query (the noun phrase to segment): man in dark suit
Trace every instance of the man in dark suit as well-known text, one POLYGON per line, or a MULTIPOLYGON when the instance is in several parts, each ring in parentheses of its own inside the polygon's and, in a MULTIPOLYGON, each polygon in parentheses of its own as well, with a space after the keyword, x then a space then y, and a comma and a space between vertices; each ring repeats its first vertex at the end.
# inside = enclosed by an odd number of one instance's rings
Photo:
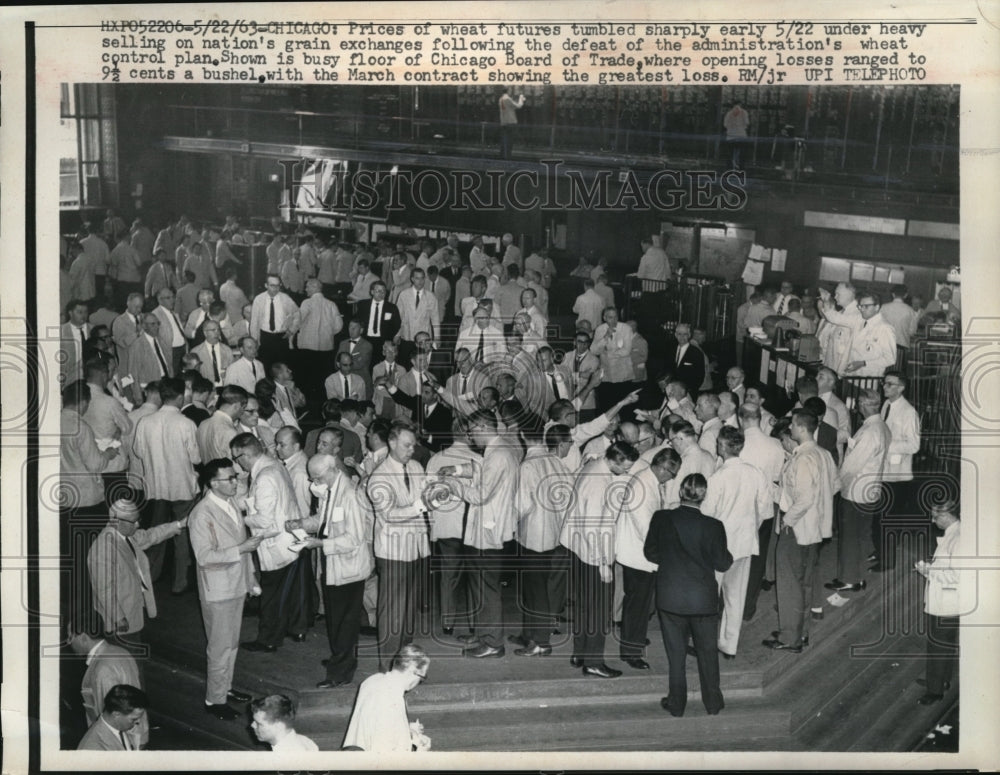
POLYGON ((335 362, 340 363, 337 357, 342 351, 352 355, 354 373, 361 377, 365 385, 367 394, 371 396, 372 388, 371 376, 373 363, 373 350, 372 343, 362 336, 362 323, 356 319, 350 322, 348 326, 348 338, 340 342, 335 355, 335 362))
POLYGON ((669 664, 669 695, 661 700, 661 706, 676 717, 683 716, 687 698, 686 665, 687 641, 692 638, 697 658, 702 699, 707 712, 714 716, 725 706, 720 686, 717 643, 719 594, 715 573, 729 570, 733 559, 727 547, 725 528, 719 520, 702 515, 699 509, 707 488, 706 480, 701 474, 690 474, 681 483, 679 493, 681 504, 678 508, 658 511, 653 515, 644 545, 644 554, 649 561, 658 564, 656 583, 656 599, 662 634, 669 664))
POLYGON ((374 353, 381 354, 383 341, 393 341, 399 332, 401 325, 400 313, 396 305, 386 300, 386 284, 380 281, 375 281, 370 288, 371 299, 358 303, 357 312, 354 318, 361 327, 361 333, 371 344, 374 353))
POLYGON ((453 415, 451 409, 440 400, 436 391, 437 385, 425 380, 422 385, 420 395, 412 396, 394 386, 389 386, 387 390, 391 399, 413 412, 413 419, 418 431, 418 440, 432 452, 438 452, 452 443, 452 429, 453 415))
POLYGON ((666 369, 672 372, 674 378, 683 381, 688 390, 689 394, 696 396, 700 391, 705 378, 705 355, 695 342, 691 341, 691 327, 685 323, 678 323, 674 332, 676 343, 672 348, 668 347, 666 369))
POLYGON ((837 429, 832 425, 824 420, 827 410, 826 403, 821 399, 815 396, 804 400, 802 408, 816 416, 818 423, 816 438, 817 445, 830 453, 835 463, 839 466, 840 460, 837 439, 837 429))

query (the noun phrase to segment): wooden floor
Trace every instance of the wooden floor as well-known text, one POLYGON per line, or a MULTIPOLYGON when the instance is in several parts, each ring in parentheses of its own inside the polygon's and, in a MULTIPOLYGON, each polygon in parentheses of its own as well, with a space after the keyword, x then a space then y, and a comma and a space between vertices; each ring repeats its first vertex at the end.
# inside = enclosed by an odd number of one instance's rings
MULTIPOLYGON (((567 632, 553 637, 554 654, 546 658, 518 658, 508 649, 503 659, 472 660, 461 657, 461 644, 431 626, 418 640, 433 657, 428 680, 408 695, 409 717, 421 719, 437 751, 905 751, 914 749, 936 722, 957 704, 957 687, 942 702, 926 708, 915 702, 924 691, 913 682, 923 675, 922 586, 908 570, 913 563, 900 560, 895 574, 870 574, 867 591, 842 594, 848 601, 840 608, 826 604, 823 621, 811 621, 810 646, 800 655, 771 651, 760 644, 777 625, 773 591, 762 593, 756 618, 744 625, 737 659, 721 663, 725 710, 710 718, 701 705, 694 659, 688 665, 690 694, 685 718, 672 718, 658 706, 666 692, 667 663, 655 619, 650 621, 649 672, 631 670, 619 661, 617 640, 609 638, 606 662, 626 672, 615 680, 588 679, 569 665, 570 647, 567 632)), ((151 748, 191 750, 261 750, 244 721, 222 722, 204 714, 204 639, 196 594, 172 597, 167 589, 157 588, 160 616, 146 628, 155 656, 145 668, 154 726, 151 748)), ((258 696, 275 691, 290 694, 300 705, 296 729, 316 740, 322 750, 339 749, 359 682, 378 669, 374 638, 361 640, 359 669, 353 686, 330 691, 313 688, 324 676, 320 662, 327 654, 322 626, 310 630, 305 644, 287 642, 274 654, 239 653, 234 687, 258 696)), ((834 577, 835 545, 823 548, 821 580, 834 577)), ((505 590, 505 616, 517 623, 516 593, 513 585, 505 590)), ((244 618, 243 640, 254 639, 255 618, 244 618)))

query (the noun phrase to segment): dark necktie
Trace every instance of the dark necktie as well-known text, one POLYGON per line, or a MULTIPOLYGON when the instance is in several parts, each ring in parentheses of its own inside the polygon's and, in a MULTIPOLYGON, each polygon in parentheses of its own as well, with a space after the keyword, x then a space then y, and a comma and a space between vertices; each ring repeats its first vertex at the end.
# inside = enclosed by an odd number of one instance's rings
POLYGON ((582 361, 586 354, 579 354, 575 357, 574 364, 574 372, 579 372, 582 361))
POLYGON ((255 364, 255 362, 251 360, 251 364, 252 374, 255 381, 257 380, 257 372, 255 364))
POLYGON ((129 537, 125 537, 125 541, 128 547, 131 551, 135 560, 138 574, 140 579, 141 585, 144 590, 148 590, 149 588, 144 577, 143 576, 139 562, 137 550, 129 537))
POLYGON ((555 399, 560 401, 561 397, 555 373, 551 373, 549 376, 552 386, 555 399))
POLYGON ((154 337, 153 341, 153 345, 156 356, 160 364, 163 374, 162 376, 169 376, 169 371, 163 354, 157 340, 154 337))
POLYGON ((328 490, 323 512, 323 519, 321 523, 320 529, 317 537, 321 539, 327 538, 329 534, 329 522, 331 506, 334 500, 332 491, 328 490))
POLYGON ((343 397, 346 399, 350 397, 349 392, 349 385, 348 378, 347 374, 342 374, 343 382, 343 397))
POLYGON ((462 375, 462 382, 461 393, 464 395, 467 391, 467 383, 468 379, 466 375, 462 375))
POLYGON ((883 419, 887 422, 890 412, 891 406, 891 402, 886 402, 884 411, 883 415, 883 419))
POLYGON ((403 476, 404 486, 406 490, 408 499, 409 498, 410 488, 410 478, 405 466, 404 464, 403 469, 403 476))
POLYGON ((375 305, 375 315, 372 330, 372 335, 375 337, 380 337, 381 306, 381 302, 377 302, 375 305))
POLYGON ((418 309, 420 304, 420 292, 419 289, 416 293, 416 296, 415 309, 418 309))
POLYGON ((83 326, 76 330, 78 330, 80 337, 80 356, 79 360, 82 362, 84 355, 86 342, 86 338, 83 326))
POLYGON ((216 345, 211 345, 210 349, 211 349, 213 371, 214 381, 217 383, 221 381, 218 362, 216 352, 216 345))
POLYGON ((128 742, 127 737, 124 731, 119 731, 119 735, 120 739, 123 749, 127 751, 132 750, 128 742))
POLYGON ((479 340, 475 358, 479 362, 483 361, 484 355, 484 332, 481 328, 479 340))
POLYGON ((272 296, 270 300, 269 325, 270 331, 275 334, 276 324, 276 319, 275 312, 274 299, 272 296))
POLYGON ((136 332, 137 334, 141 333, 141 329, 140 320, 138 316, 134 316, 136 332))

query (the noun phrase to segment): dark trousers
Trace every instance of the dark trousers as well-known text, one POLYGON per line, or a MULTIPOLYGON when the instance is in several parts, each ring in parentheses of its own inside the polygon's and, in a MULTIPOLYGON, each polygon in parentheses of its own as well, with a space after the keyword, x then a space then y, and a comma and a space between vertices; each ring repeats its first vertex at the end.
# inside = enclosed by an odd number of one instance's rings
POLYGON ((352 680, 357 666, 357 647, 360 630, 362 605, 365 581, 358 581, 338 586, 332 585, 324 585, 325 622, 330 651, 326 672, 326 679, 335 682, 348 682, 352 680))
POLYGON ((380 664, 386 668, 402 646, 411 642, 417 629, 418 614, 424 594, 423 590, 426 574, 426 560, 400 561, 375 557, 379 578, 377 620, 380 664))
POLYGON ((289 344, 288 340, 283 333, 271 333, 260 330, 260 344, 258 353, 258 357, 268 370, 273 363, 278 361, 287 362, 289 351, 289 344))
POLYGON ((620 654, 623 659, 643 656, 648 628, 649 614, 655 591, 655 573, 643 571, 622 564, 624 597, 622 607, 620 654))
POLYGON ((814 589, 818 586, 818 557, 821 544, 798 545, 791 529, 786 527, 779 536, 776 551, 778 619, 781 638, 786 644, 795 645, 803 636, 808 635, 809 608, 812 602, 814 589))
POLYGON ((882 483, 886 493, 887 507, 873 515, 871 527, 872 543, 874 544, 876 557, 883 568, 890 569, 895 568, 896 552, 900 538, 901 529, 892 523, 906 520, 915 516, 914 492, 915 488, 914 481, 882 483))
POLYGON ((763 579, 765 575, 768 550, 774 533, 774 522, 772 518, 764 521, 758 530, 759 553, 751 557, 746 596, 744 605, 743 620, 748 621, 754 617, 763 579))
POLYGON ((870 551, 869 545, 873 508, 868 504, 858 504, 846 498, 840 498, 838 512, 838 555, 837 578, 847 583, 857 583, 865 578, 864 562, 870 551))
POLYGON ((503 645, 503 636, 504 626, 502 610, 502 595, 501 576, 507 565, 505 558, 508 552, 503 549, 488 549, 478 550, 467 546, 469 553, 468 560, 470 593, 475 631, 482 643, 494 648, 503 645))
POLYGON ((562 604, 553 597, 553 577, 559 573, 558 567, 562 559, 554 550, 538 552, 519 545, 518 577, 521 588, 521 602, 523 615, 522 638, 543 645, 549 645, 550 635, 556 623, 556 616, 562 604))
POLYGON ((686 663, 688 640, 692 639, 696 654, 702 698, 707 713, 716 714, 725 706, 721 691, 717 644, 719 615, 681 615, 658 609, 662 637, 669 663, 669 691, 666 705, 673 716, 683 715, 687 698, 686 663))
MULTIPOLYGON (((154 527, 172 521, 182 521, 192 509, 193 501, 149 500, 149 527, 154 527)), ((172 584, 173 590, 178 591, 186 588, 188 572, 191 563, 189 538, 187 532, 183 530, 171 539, 173 546, 174 577, 172 584)), ((151 581, 155 582, 159 579, 164 565, 167 541, 163 541, 149 548, 146 552, 149 561, 151 581)))
POLYGON ((435 567, 439 581, 441 622, 443 627, 455 627, 459 620, 465 620, 471 628, 471 610, 469 596, 467 557, 469 551, 460 538, 441 538, 434 543, 436 558, 435 567))
POLYGON ((325 399, 324 384, 326 378, 332 370, 332 351, 302 349, 295 351, 293 368, 295 372, 297 386, 302 390, 309 402, 321 402, 325 399))
POLYGON ((933 694, 944 694, 944 683, 951 681, 957 670, 958 662, 959 617, 941 617, 925 614, 928 626, 927 657, 925 678, 927 692, 933 694))
POLYGON ((549 595, 553 608, 553 612, 557 615, 562 615, 566 613, 567 603, 567 593, 570 573, 569 550, 560 545, 553 550, 555 557, 553 561, 554 572, 549 580, 549 595))
POLYGON ((575 554, 571 554, 571 582, 573 590, 573 656, 581 658, 585 666, 598 666, 603 665, 605 642, 611 628, 612 584, 601 581, 599 567, 585 563, 578 558, 575 554))
MULTIPOLYGON (((60 594, 60 611, 65 622, 72 616, 98 625, 99 616, 94 609, 92 591, 87 563, 88 554, 96 538, 108 523, 108 509, 103 499, 100 503, 83 507, 60 509, 60 572, 59 576, 60 594)), ((109 630, 114 631, 115 622, 110 622, 109 630)))
POLYGON ((298 559, 296 561, 277 570, 261 571, 260 575, 261 595, 257 642, 265 645, 280 646, 286 633, 300 634, 306 631, 305 612, 299 602, 299 595, 295 589, 298 584, 298 559))
POLYGON ((512 154, 513 148, 517 134, 517 124, 501 124, 500 129, 500 154, 502 159, 510 159, 512 154))

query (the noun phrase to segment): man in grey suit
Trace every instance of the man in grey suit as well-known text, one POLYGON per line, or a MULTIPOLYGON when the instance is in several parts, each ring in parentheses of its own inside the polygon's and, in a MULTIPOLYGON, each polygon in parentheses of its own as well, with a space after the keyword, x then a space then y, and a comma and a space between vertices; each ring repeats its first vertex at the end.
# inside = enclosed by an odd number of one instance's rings
POLYGON ((260 593, 254 580, 250 554, 256 550, 263 538, 263 533, 248 538, 243 518, 233 499, 237 488, 237 478, 232 460, 225 458, 215 458, 205 464, 201 477, 207 491, 188 516, 189 533, 197 568, 197 580, 203 621, 207 638, 207 680, 205 706, 206 712, 223 720, 235 720, 242 715, 227 704, 228 699, 245 703, 251 699, 250 695, 232 689, 232 680, 238 651, 244 601, 247 595, 260 593))
POLYGON ((128 347, 125 361, 128 365, 128 374, 132 380, 131 389, 134 403, 141 404, 143 399, 142 388, 150 382, 173 376, 173 368, 170 353, 164 349, 160 336, 161 321, 154 313, 146 313, 142 319, 143 332, 135 338, 128 347))
POLYGON ((146 695, 141 689, 127 685, 115 685, 104 698, 104 710, 86 733, 76 750, 121 751, 137 750, 141 747, 136 733, 149 705, 146 695))

